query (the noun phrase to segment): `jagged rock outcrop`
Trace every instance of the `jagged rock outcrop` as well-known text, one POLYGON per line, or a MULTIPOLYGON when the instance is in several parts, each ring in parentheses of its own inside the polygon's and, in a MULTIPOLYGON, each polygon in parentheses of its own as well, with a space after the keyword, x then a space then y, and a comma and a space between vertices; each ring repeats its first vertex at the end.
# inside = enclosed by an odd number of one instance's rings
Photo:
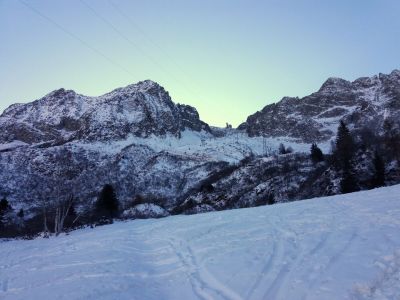
POLYGON ((183 130, 188 129, 195 131, 205 130, 210 131, 208 125, 200 120, 196 109, 187 105, 175 105, 166 91, 158 84, 149 80, 117 89, 100 97, 89 97, 78 94, 71 90, 60 89, 52 92, 40 99, 28 104, 18 104, 10 106, 0 117, 0 144, 18 140, 29 144, 45 142, 52 142, 56 144, 74 140, 100 141, 124 139, 129 135, 144 137, 152 135, 159 136, 169 134, 179 136, 183 130))
POLYGON ((208 124, 204 122, 199 119, 199 115, 197 111, 194 107, 187 105, 182 104, 178 104, 177 106, 180 113, 181 119, 181 127, 182 131, 185 128, 189 128, 195 131, 199 131, 204 130, 204 131, 211 132, 211 130, 208 124))
POLYGON ((262 110, 248 117, 246 122, 240 125, 239 129, 246 130, 250 136, 283 137, 289 137, 305 143, 327 141, 335 135, 339 121, 343 119, 353 130, 367 126, 373 129, 381 128, 384 118, 391 118, 395 120, 400 117, 400 70, 395 70, 388 75, 380 74, 369 78, 367 77, 360 78, 352 82, 337 78, 329 78, 321 87, 319 91, 303 98, 284 97, 280 102, 265 106, 262 110))

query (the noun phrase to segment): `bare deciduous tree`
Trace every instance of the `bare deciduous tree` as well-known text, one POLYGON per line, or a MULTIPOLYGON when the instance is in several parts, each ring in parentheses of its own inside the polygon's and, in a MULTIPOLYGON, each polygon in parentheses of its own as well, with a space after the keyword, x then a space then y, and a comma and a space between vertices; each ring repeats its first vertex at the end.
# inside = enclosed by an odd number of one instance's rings
POLYGON ((62 231, 63 231, 64 227, 65 220, 71 208, 74 199, 72 195, 71 195, 63 201, 63 200, 58 201, 55 212, 54 228, 54 232, 57 237, 62 231))

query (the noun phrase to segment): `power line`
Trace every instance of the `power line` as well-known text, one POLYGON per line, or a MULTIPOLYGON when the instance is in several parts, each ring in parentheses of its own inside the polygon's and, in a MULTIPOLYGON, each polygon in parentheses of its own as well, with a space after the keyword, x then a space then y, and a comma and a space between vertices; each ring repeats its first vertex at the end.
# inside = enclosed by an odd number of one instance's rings
POLYGON ((68 35, 82 44, 89 49, 105 59, 110 63, 119 68, 128 74, 133 77, 135 77, 130 71, 120 64, 116 62, 100 51, 86 42, 78 36, 73 33, 58 23, 29 4, 22 0, 19 0, 19 2, 36 14, 38 15, 68 35))
POLYGON ((185 73, 176 61, 170 56, 168 52, 167 52, 157 43, 152 39, 149 36, 134 20, 120 9, 112 0, 108 0, 108 3, 124 18, 133 26, 135 27, 137 31, 141 33, 147 40, 148 42, 152 44, 152 46, 156 48, 166 56, 175 66, 178 69, 185 75, 187 75, 185 73))
POLYGON ((175 76, 167 70, 154 59, 143 50, 138 44, 133 41, 115 26, 109 21, 101 15, 92 7, 85 1, 84 0, 80 0, 81 3, 85 6, 96 16, 101 20, 107 25, 122 38, 125 40, 140 52, 144 56, 149 60, 162 71, 167 75, 171 77, 177 82, 178 82, 187 90, 192 93, 186 86, 186 85, 175 76))
POLYGON ((113 31, 114 31, 125 40, 136 48, 145 55, 144 51, 141 49, 139 45, 134 42, 110 22, 105 18, 102 16, 87 3, 83 0, 80 0, 81 3, 87 8, 97 17, 103 21, 107 25, 111 27, 113 31))
MULTIPOLYGON (((72 32, 36 8, 26 2, 22 0, 19 0, 20 3, 39 16, 62 31, 66 34, 80 43, 98 55, 102 57, 109 62, 129 75, 135 78, 135 75, 122 65, 111 58, 72 32)), ((165 73, 172 78, 177 82, 183 86, 191 95, 196 94, 181 81, 167 71, 156 61, 150 57, 135 43, 111 23, 106 19, 100 15, 91 7, 85 2, 81 0, 81 3, 85 5, 88 9, 109 26, 124 39, 129 43, 136 48, 145 56, 156 65, 165 73)))

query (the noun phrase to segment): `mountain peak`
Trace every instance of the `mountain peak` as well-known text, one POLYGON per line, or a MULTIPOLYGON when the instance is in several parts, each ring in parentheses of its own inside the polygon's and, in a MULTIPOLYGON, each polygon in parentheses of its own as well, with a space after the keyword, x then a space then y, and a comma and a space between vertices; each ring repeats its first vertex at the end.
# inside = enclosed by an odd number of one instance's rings
POLYGON ((329 77, 322 85, 320 89, 319 88, 319 92, 325 91, 329 91, 333 89, 343 88, 347 88, 350 87, 351 83, 351 82, 348 81, 341 78, 335 77, 329 77))
POLYGON ((71 90, 60 88, 33 102, 25 104, 12 106, 0 117, 0 141, 20 140, 29 143, 37 143, 46 141, 79 139, 88 141, 115 140, 125 139, 129 135, 147 137, 153 134, 159 136, 170 134, 178 136, 186 128, 195 131, 210 130, 207 124, 201 121, 197 112, 193 107, 176 105, 172 100, 167 91, 157 83, 151 80, 145 80, 137 83, 116 89, 109 93, 96 97, 90 97, 78 94, 71 90))
POLYGON ((135 86, 142 92, 146 92, 152 94, 158 94, 159 92, 168 94, 163 87, 156 82, 151 80, 143 80, 145 81, 141 81, 134 85, 135 86))
POLYGON ((395 76, 400 77, 400 70, 398 69, 394 69, 390 74, 391 76, 395 76))
POLYGON ((115 96, 115 94, 130 94, 139 92, 141 93, 145 93, 153 95, 157 95, 160 93, 166 94, 169 98, 169 95, 167 91, 160 85, 156 82, 151 80, 143 80, 145 81, 140 81, 136 83, 130 84, 124 87, 121 87, 117 88, 110 92, 102 96, 115 96))
POLYGON ((48 96, 59 98, 66 97, 64 96, 70 95, 74 95, 77 93, 73 90, 67 90, 63 88, 59 88, 59 89, 53 91, 48 94, 48 96))
POLYGON ((158 83, 152 80, 148 79, 145 80, 141 81, 140 80, 137 84, 137 85, 144 86, 161 86, 158 83))

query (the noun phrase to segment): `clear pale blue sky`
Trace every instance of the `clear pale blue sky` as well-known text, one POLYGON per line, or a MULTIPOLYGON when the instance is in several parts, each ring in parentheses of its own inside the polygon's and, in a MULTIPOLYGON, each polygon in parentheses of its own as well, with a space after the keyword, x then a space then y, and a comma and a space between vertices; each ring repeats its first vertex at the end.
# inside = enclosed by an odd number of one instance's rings
POLYGON ((314 0, 271 1, 239 0, 139 0, 58 0, 24 0, 30 8, 18 0, 0 0, 0 112, 12 103, 32 101, 57 88, 64 87, 88 95, 99 95, 118 87, 146 79, 157 81, 169 91, 174 101, 195 106, 204 120, 213 125, 223 125, 228 122, 238 125, 250 114, 285 96, 303 96, 317 90, 326 78, 332 76, 353 80, 357 77, 389 72, 400 66, 400 0, 338 0, 334 1, 314 0))

